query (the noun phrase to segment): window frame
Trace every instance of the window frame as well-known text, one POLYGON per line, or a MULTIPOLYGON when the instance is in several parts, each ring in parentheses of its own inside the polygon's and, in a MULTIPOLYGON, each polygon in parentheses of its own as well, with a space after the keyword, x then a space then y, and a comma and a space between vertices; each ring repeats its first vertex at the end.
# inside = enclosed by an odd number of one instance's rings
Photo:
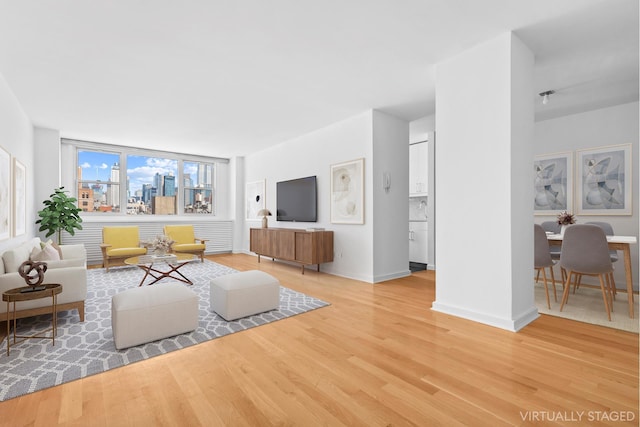
POLYGON ((101 152, 119 155, 120 175, 120 180, 117 184, 110 181, 100 181, 101 184, 111 184, 120 186, 120 207, 119 212, 80 212, 81 215, 89 217, 141 217, 166 216, 170 217, 183 216, 194 216, 215 218, 217 214, 218 195, 217 182, 217 174, 220 164, 230 163, 228 158, 211 157, 133 147, 70 139, 61 138, 61 144, 70 146, 74 154, 73 175, 73 196, 79 199, 79 184, 96 181, 94 180, 78 179, 79 151, 101 152), (176 202, 177 206, 175 215, 157 214, 141 215, 127 214, 128 199, 127 188, 128 170, 127 159, 129 155, 153 158, 159 158, 177 161, 176 192, 176 202), (212 173, 211 186, 210 190, 212 199, 211 208, 211 213, 191 213, 185 212, 186 208, 184 201, 184 162, 210 165, 212 173))

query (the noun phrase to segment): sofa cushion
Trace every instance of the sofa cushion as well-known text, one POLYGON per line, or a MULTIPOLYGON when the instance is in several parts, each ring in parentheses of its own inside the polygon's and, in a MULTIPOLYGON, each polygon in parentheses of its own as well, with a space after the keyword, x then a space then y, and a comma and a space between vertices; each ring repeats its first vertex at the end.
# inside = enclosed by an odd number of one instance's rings
POLYGON ((19 268, 22 263, 29 260, 31 249, 30 245, 23 244, 15 248, 5 251, 2 256, 3 261, 5 270, 6 273, 10 273, 17 272, 19 268))
POLYGON ((74 259, 54 260, 50 261, 46 261, 49 270, 52 269, 72 267, 85 267, 85 259, 75 258, 74 259))

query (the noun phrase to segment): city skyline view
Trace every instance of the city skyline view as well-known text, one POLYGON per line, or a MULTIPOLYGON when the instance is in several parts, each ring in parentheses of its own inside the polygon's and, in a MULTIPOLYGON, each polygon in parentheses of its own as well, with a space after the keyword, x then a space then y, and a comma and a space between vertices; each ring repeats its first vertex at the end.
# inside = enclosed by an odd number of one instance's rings
MULTIPOLYGON (((129 185, 128 189, 131 197, 135 196, 137 191, 142 191, 144 184, 154 185, 154 179, 157 173, 162 176, 170 175, 178 177, 177 160, 143 156, 127 155, 127 168, 126 178, 122 173, 120 176, 120 183, 125 185, 127 176, 129 179, 129 185)), ((120 158, 118 154, 88 151, 78 151, 78 165, 82 170, 82 180, 89 181, 109 181, 111 176, 111 170, 114 165, 119 163, 120 158)), ((190 173, 194 176, 197 172, 197 165, 192 163, 185 163, 185 173, 190 173), (188 169, 194 169, 191 173, 188 169)), ((181 187, 176 181, 176 188, 181 187)))
POLYGON ((78 205, 85 212, 119 212, 124 211, 128 214, 175 214, 178 207, 176 202, 180 199, 184 213, 212 213, 213 164, 188 161, 182 161, 182 171, 178 170, 179 161, 175 159, 94 151, 77 150, 78 186, 78 205), (122 154, 127 165, 126 172, 121 166, 122 154), (121 197, 126 197, 126 203, 121 197), (173 203, 167 198, 173 198, 173 203))

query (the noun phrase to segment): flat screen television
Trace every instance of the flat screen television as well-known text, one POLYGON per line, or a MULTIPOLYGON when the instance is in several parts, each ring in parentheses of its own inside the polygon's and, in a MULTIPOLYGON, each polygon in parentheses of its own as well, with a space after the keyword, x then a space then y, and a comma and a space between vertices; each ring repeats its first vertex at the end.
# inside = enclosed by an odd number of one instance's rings
POLYGON ((277 221, 313 222, 317 222, 317 195, 316 176, 310 176, 308 177, 278 182, 276 183, 277 214, 277 221))

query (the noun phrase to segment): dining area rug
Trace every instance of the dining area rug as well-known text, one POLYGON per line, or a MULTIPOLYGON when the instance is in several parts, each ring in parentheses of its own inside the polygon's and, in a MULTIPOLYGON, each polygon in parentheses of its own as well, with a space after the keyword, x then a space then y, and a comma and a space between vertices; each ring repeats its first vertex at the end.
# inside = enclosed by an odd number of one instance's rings
POLYGON ((571 290, 567 303, 560 312, 560 306, 562 295, 562 284, 556 284, 558 301, 554 301, 552 285, 549 283, 549 290, 551 309, 548 309, 543 282, 535 283, 535 302, 539 313, 583 322, 636 333, 639 333, 640 316, 638 300, 640 299, 635 294, 634 303, 634 319, 629 318, 628 300, 626 292, 618 292, 614 301, 611 316, 611 321, 608 320, 600 288, 581 286, 575 293, 571 290))
MULTIPOLYGON (((199 297, 199 326, 195 331, 122 350, 115 349, 111 327, 111 300, 114 295, 127 289, 137 287, 145 273, 137 267, 110 268, 108 273, 103 269, 87 269, 87 281, 88 294, 85 303, 85 322, 80 322, 76 311, 63 311, 58 314, 58 327, 54 347, 50 340, 30 339, 11 347, 10 356, 6 354, 7 343, 6 338, 0 342, 0 401, 54 386, 177 350, 327 306, 329 302, 280 286, 280 309, 228 322, 209 309, 209 283, 211 279, 237 271, 210 260, 186 264, 180 271, 193 282, 193 286, 189 286, 199 297)), ((50 328, 52 315, 43 315, 18 320, 18 335, 29 335, 50 328)), ((173 281, 178 286, 188 286, 173 279, 163 279, 162 283, 173 281)))

